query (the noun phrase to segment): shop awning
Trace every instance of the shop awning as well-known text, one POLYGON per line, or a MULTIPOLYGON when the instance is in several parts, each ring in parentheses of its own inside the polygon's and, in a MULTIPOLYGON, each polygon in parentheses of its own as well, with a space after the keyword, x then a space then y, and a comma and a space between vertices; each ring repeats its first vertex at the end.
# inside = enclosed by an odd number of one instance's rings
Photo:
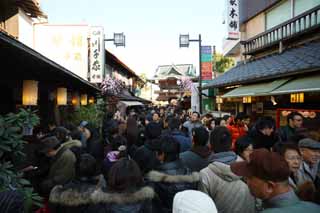
POLYGON ((255 96, 263 96, 270 95, 270 91, 271 92, 280 87, 290 80, 290 78, 287 78, 283 79, 279 79, 271 82, 255 84, 244 86, 239 87, 227 93, 222 96, 224 98, 236 97, 255 96))
POLYGON ((320 91, 320 75, 312 75, 314 76, 310 76, 298 78, 290 81, 271 92, 271 95, 277 95, 293 93, 304 92, 311 92, 320 91))
POLYGON ((136 101, 120 101, 119 103, 124 105, 127 106, 139 106, 143 105, 143 103, 136 101))

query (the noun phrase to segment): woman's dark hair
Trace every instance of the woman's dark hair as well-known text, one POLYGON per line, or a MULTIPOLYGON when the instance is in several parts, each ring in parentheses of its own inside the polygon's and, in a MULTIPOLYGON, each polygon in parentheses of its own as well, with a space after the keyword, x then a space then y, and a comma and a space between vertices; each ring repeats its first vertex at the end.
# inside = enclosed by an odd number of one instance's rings
POLYGON ((288 150, 292 150, 296 151, 301 157, 301 155, 298 145, 294 144, 296 143, 290 142, 284 142, 286 143, 282 143, 282 145, 278 147, 278 149, 274 151, 277 151, 280 155, 284 156, 286 151, 288 150))
POLYGON ((232 141, 232 137, 230 132, 227 128, 222 126, 219 126, 215 128, 214 129, 211 133, 210 138, 210 143, 212 151, 216 152, 214 153, 226 152, 231 150, 232 141))
POLYGON ((126 131, 126 136, 128 144, 129 147, 134 144, 137 144, 139 136, 139 132, 138 125, 136 120, 130 117, 129 119, 128 117, 126 131))
POLYGON ((268 116, 264 117, 262 117, 257 120, 259 121, 257 121, 255 126, 257 130, 262 130, 266 128, 275 128, 275 121, 272 117, 268 116))
POLYGON ((205 124, 208 129, 211 130, 212 130, 211 123, 214 122, 215 124, 216 125, 217 125, 217 121, 216 118, 212 118, 214 117, 211 118, 205 122, 207 123, 205 124))
POLYGON ((132 160, 126 158, 122 158, 113 165, 109 171, 107 184, 111 191, 120 192, 127 190, 125 191, 130 191, 135 189, 136 188, 141 186, 143 182, 143 177, 140 169, 136 162, 132 160))
POLYGON ((236 140, 235 151, 237 155, 242 156, 242 154, 245 150, 247 148, 251 145, 253 144, 253 142, 251 138, 247 136, 243 136, 241 137, 236 140))
POLYGON ((77 170, 77 175, 80 177, 92 177, 96 175, 96 173, 97 165, 96 160, 92 155, 88 154, 82 154, 79 159, 79 162, 77 170))
POLYGON ((56 127, 53 132, 53 135, 57 137, 58 140, 62 143, 66 142, 68 139, 69 134, 70 136, 70 131, 67 129, 61 126, 57 127, 56 127))
POLYGON ((160 141, 160 145, 159 154, 164 153, 164 161, 166 162, 170 162, 175 161, 178 159, 179 159, 180 148, 180 144, 170 135, 165 135, 161 137, 159 143, 160 141))

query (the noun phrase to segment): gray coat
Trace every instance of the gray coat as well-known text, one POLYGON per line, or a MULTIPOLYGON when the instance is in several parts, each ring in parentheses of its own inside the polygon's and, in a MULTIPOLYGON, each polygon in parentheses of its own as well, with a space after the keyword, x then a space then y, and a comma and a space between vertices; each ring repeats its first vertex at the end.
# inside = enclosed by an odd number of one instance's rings
POLYGON ((199 190, 209 195, 214 201, 217 207, 219 213, 255 213, 255 198, 251 195, 247 185, 241 180, 242 179, 231 172, 230 166, 219 162, 214 162, 204 169, 200 171, 200 183, 199 190))
POLYGON ((183 124, 183 128, 184 127, 188 129, 188 134, 191 139, 192 137, 192 130, 193 128, 197 128, 202 126, 202 123, 200 121, 196 122, 187 121, 183 124))

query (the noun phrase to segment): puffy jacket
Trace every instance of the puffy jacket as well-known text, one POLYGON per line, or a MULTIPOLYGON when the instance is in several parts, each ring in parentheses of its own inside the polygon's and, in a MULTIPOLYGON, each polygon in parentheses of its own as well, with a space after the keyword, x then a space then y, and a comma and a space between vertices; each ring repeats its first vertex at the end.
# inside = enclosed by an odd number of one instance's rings
POLYGON ((191 173, 190 169, 185 167, 179 159, 177 161, 166 163, 160 166, 157 171, 152 171, 147 174, 147 179, 154 188, 159 197, 161 201, 161 206, 163 206, 165 212, 171 212, 172 207, 173 203, 173 199, 176 193, 189 189, 197 189, 199 181, 199 173, 195 172, 191 173))
POLYGON ((57 185, 64 184, 71 180, 75 177, 75 168, 76 158, 72 151, 62 146, 58 149, 56 156, 51 159, 49 173, 47 177, 42 182, 40 185, 41 189, 44 194, 49 194, 49 193, 53 187, 57 185))
POLYGON ((236 141, 239 137, 245 136, 247 133, 247 132, 243 126, 232 125, 228 125, 227 127, 229 130, 232 136, 232 147, 233 151, 235 149, 235 145, 236 141))
POLYGON ((241 178, 232 173, 229 165, 219 162, 213 162, 204 169, 200 171, 200 180, 199 190, 207 194, 213 199, 215 203, 219 213, 255 213, 255 199, 250 193, 248 186, 241 179, 241 178))
POLYGON ((173 137, 180 145, 180 153, 190 150, 192 145, 191 138, 187 137, 186 136, 183 132, 179 131, 172 131, 168 133, 172 136, 173 136, 173 137))
POLYGON ((55 187, 50 196, 51 210, 53 213, 57 212, 58 213, 148 213, 157 212, 153 204, 153 200, 155 196, 154 190, 150 187, 142 187, 138 189, 131 192, 120 192, 115 193, 102 190, 99 186, 91 184, 87 184, 82 182, 80 185, 74 184, 69 185, 64 187, 60 186, 55 187))

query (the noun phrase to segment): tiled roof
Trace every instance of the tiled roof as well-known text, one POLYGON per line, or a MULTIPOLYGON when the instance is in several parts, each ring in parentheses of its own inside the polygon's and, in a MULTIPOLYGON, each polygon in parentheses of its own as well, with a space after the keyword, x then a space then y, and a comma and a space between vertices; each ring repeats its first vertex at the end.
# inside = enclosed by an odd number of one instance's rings
POLYGON ((219 87, 229 86, 247 83, 251 83, 264 80, 287 76, 304 72, 312 71, 320 69, 320 42, 312 42, 299 47, 289 49, 281 54, 275 54, 271 55, 249 62, 240 64, 232 68, 228 71, 222 75, 208 83, 202 88, 219 87))
POLYGON ((164 65, 158 66, 157 70, 156 71, 155 78, 159 78, 166 77, 170 76, 170 73, 177 76, 179 75, 183 76, 194 77, 196 76, 194 68, 192 64, 178 64, 176 65, 164 65), (176 72, 173 72, 174 71, 176 72))

